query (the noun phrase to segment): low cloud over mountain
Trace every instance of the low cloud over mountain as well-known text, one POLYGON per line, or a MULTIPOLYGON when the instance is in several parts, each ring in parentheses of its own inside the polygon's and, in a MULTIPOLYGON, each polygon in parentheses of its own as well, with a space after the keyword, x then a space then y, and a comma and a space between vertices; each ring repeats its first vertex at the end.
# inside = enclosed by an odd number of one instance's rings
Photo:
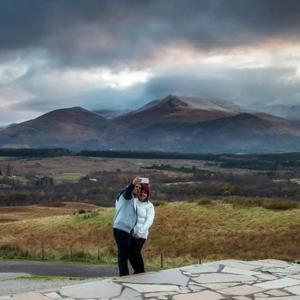
POLYGON ((206 98, 216 98, 233 99, 236 103, 258 109, 259 105, 295 105, 299 102, 300 86, 300 34, 300 2, 296 0, 188 0, 143 1, 139 0, 58 0, 26 0, 1 0, 0 8, 0 126, 32 119, 53 109, 75 106, 80 106, 93 111, 98 109, 115 110, 134 110, 147 103, 148 99, 156 99, 166 94, 202 95, 206 98))

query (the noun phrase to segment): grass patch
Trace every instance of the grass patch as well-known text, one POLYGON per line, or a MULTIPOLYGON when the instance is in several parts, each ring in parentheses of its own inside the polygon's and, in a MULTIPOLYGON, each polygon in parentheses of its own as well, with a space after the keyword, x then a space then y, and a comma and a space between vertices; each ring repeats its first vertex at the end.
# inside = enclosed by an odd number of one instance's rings
POLYGON ((79 181, 82 177, 86 176, 86 174, 78 172, 67 172, 63 173, 55 174, 54 173, 53 178, 56 183, 65 182, 75 182, 79 181))
POLYGON ((229 203, 233 205, 233 207, 237 208, 242 207, 262 207, 267 209, 280 210, 284 210, 295 209, 300 208, 300 203, 295 201, 265 198, 253 198, 233 197, 228 197, 223 200, 224 203, 229 203))
POLYGON ((290 179, 290 182, 295 183, 300 185, 300 179, 298 178, 293 178, 295 179, 290 179))

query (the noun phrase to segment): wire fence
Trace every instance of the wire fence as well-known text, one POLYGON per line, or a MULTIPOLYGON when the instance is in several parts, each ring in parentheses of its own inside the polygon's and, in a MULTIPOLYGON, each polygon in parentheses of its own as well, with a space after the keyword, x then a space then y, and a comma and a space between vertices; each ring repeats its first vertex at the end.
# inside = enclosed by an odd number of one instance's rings
MULTIPOLYGON (((92 248, 94 249, 81 248, 73 246, 65 248, 51 248, 44 244, 39 245, 39 246, 31 248, 22 248, 12 245, 4 245, 0 246, 0 258, 7 259, 20 259, 52 261, 60 261, 81 262, 101 264, 117 264, 117 256, 116 251, 111 249, 98 247, 92 248)), ((167 256, 167 252, 166 249, 161 249, 159 254, 154 255, 144 254, 143 255, 146 264, 154 265, 162 269, 170 265, 171 258, 167 256)), ((187 263, 196 263, 201 264, 202 260, 199 254, 197 258, 193 257, 192 261, 187 261, 187 263)), ((178 258, 178 264, 181 264, 180 258, 178 258)), ((182 259, 182 264, 184 264, 184 259, 182 259)), ((176 257, 171 259, 176 260, 176 257)))

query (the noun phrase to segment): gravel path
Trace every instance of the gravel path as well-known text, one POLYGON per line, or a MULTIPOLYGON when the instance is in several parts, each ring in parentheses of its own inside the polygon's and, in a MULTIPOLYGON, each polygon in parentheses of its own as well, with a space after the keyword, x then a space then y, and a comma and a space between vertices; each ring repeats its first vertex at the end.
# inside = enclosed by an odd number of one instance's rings
POLYGON ((35 261, 25 261, 11 260, 7 261, 5 260, 1 261, 0 259, 0 273, 26 273, 34 275, 47 276, 58 276, 81 277, 95 277, 114 276, 118 276, 118 271, 117 266, 101 265, 74 264, 72 263, 58 263, 35 261))
POLYGON ((32 261, 23 261, 12 260, 8 261, 0 261, 0 295, 5 295, 40 290, 56 289, 65 286, 88 281, 97 277, 116 276, 118 271, 116 266, 96 265, 88 265, 65 263, 55 263, 32 261), (20 279, 15 279, 21 276, 31 276, 29 275, 48 276, 57 276, 80 277, 91 278, 86 280, 75 279, 67 280, 69 279, 42 280, 20 279))
POLYGON ((14 279, 17 277, 26 274, 16 273, 10 273, 10 279, 1 279, 6 277, 6 274, 0 273, 0 296, 5 295, 19 293, 39 290, 43 290, 54 289, 69 285, 73 285, 73 284, 85 282, 84 280, 52 280, 48 281, 44 280, 34 280, 18 279, 14 279))

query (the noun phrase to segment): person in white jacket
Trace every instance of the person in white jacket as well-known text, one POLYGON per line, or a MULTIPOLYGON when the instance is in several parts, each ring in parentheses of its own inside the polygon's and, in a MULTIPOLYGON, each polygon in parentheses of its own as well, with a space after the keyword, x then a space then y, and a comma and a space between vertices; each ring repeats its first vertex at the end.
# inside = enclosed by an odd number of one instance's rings
POLYGON ((137 222, 133 230, 133 237, 130 246, 129 256, 129 260, 134 270, 134 274, 142 273, 145 272, 144 266, 144 262, 142 257, 141 252, 145 242, 148 237, 149 233, 149 229, 153 223, 155 215, 154 205, 149 201, 150 188, 149 184, 142 183, 142 189, 138 198, 135 198, 135 202, 137 217, 137 222))

